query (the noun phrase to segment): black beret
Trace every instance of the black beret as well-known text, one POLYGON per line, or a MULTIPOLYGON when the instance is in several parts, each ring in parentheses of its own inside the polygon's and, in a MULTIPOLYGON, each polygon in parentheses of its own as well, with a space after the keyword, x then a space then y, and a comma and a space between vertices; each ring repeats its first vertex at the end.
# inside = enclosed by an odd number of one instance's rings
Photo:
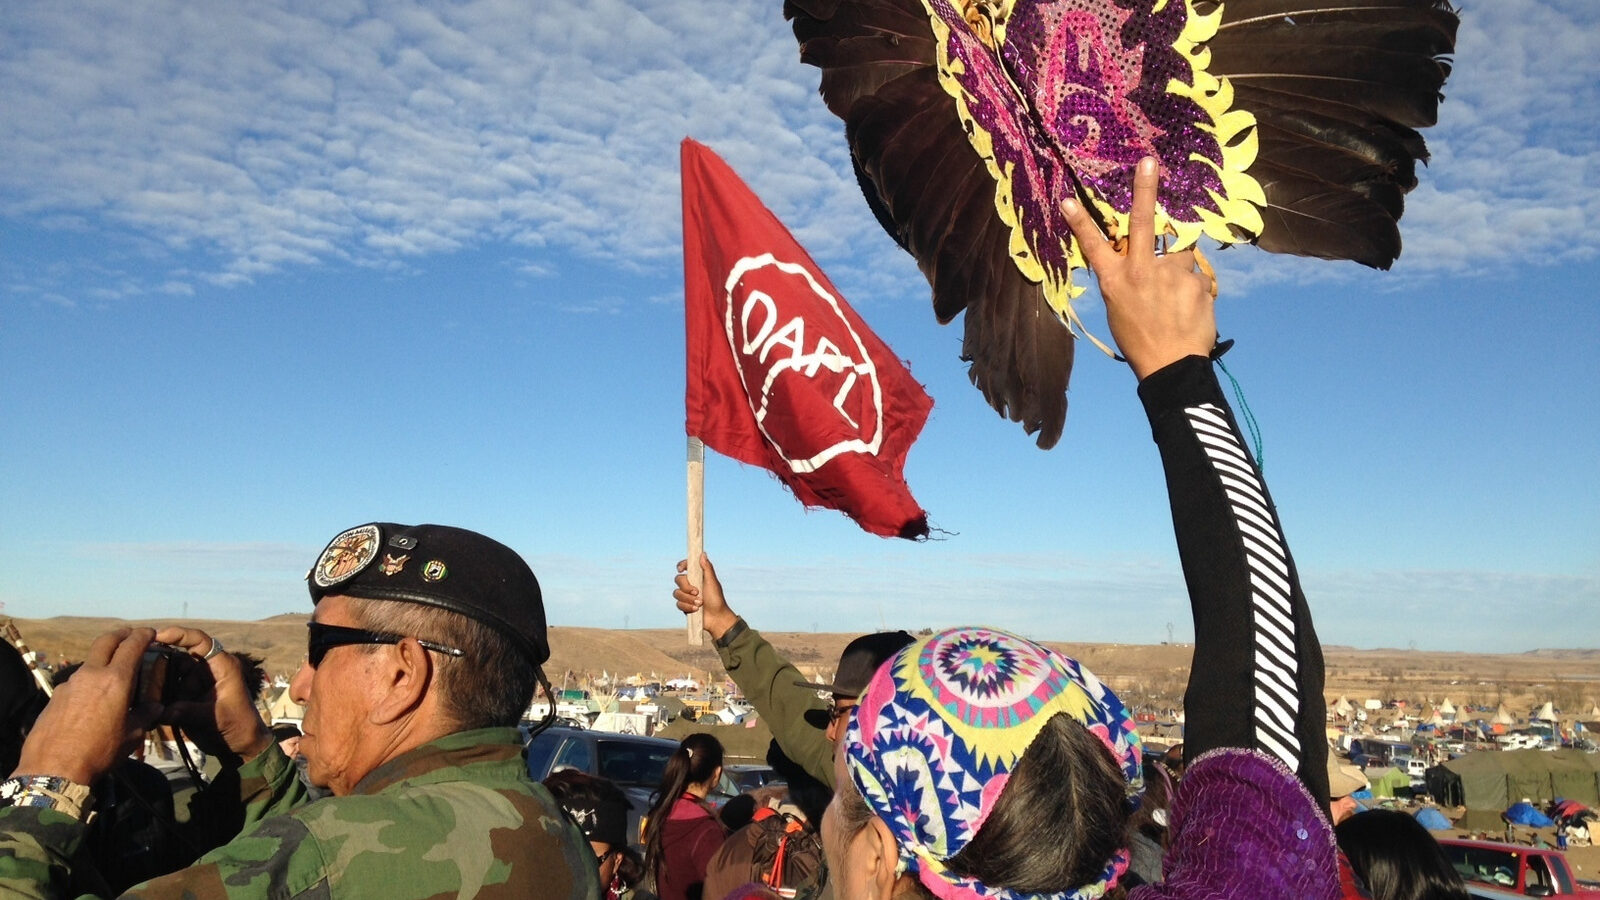
POLYGON ((479 533, 454 527, 428 524, 408 526, 391 523, 370 523, 343 531, 327 545, 306 577, 314 605, 328 595, 419 603, 456 612, 492 627, 513 640, 535 665, 542 665, 550 656, 540 587, 530 567, 514 550, 479 533))

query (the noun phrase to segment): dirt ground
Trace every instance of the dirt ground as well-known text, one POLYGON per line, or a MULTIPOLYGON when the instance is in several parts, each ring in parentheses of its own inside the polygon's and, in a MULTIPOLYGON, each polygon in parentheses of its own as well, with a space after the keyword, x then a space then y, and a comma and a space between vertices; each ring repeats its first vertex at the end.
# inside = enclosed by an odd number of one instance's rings
MULTIPOLYGON (((1516 654, 1487 654, 1324 647, 1327 701, 1343 696, 1358 704, 1369 697, 1385 700, 1401 697, 1420 702, 1498 706, 1523 712, 1549 699, 1562 709, 1587 711, 1600 701, 1600 650, 1542 650, 1516 654)), ((709 684, 724 679, 719 659, 708 641, 698 647, 688 645, 683 629, 619 630, 552 625, 550 635, 553 654, 545 669, 558 688, 565 679, 574 687, 599 674, 667 678, 689 675, 709 684)), ((1191 644, 1152 645, 1052 643, 1055 647, 1076 658, 1133 704, 1178 707, 1192 656, 1191 644)), ((188 623, 216 634, 230 649, 247 651, 265 658, 267 673, 288 676, 304 656, 306 615, 284 615, 258 621, 195 621, 188 623)), ((61 617, 39 620, 14 620, 26 641, 49 661, 80 660, 94 637, 113 628, 135 623, 109 618, 61 617)), ((830 678, 840 652, 854 634, 777 632, 765 636, 807 675, 830 678)))

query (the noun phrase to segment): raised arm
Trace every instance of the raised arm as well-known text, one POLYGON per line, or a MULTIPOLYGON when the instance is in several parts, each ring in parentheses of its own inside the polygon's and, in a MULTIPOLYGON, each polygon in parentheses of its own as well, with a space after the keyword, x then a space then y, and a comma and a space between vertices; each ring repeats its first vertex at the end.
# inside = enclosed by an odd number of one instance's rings
POLYGON ((833 745, 825 731, 809 722, 806 714, 826 709, 815 690, 800 686, 806 678, 763 637, 730 609, 710 558, 702 554, 703 590, 692 587, 685 573, 687 561, 679 561, 673 596, 678 609, 685 613, 702 611, 704 628, 710 636, 728 674, 773 733, 775 739, 786 756, 828 787, 834 786, 833 745))
POLYGON ((1195 652, 1185 699, 1185 753, 1189 760, 1218 747, 1246 748, 1268 754, 1296 773, 1319 805, 1327 805, 1322 653, 1275 508, 1215 377, 1210 356, 1217 339, 1212 279, 1197 272, 1192 252, 1157 255, 1152 223, 1157 181, 1154 160, 1145 159, 1137 169, 1127 245, 1121 252, 1104 239, 1079 204, 1067 203, 1065 211, 1099 281, 1113 338, 1140 382, 1139 391, 1163 460, 1178 547, 1195 623, 1195 652))

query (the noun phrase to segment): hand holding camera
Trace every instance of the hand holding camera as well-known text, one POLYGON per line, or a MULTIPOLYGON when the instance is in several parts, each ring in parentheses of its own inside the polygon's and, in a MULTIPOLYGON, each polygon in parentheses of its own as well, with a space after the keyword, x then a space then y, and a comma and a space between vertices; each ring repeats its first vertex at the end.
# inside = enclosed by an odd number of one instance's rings
POLYGON ((120 629, 101 636, 91 646, 83 664, 67 683, 58 688, 36 721, 23 746, 15 774, 59 776, 81 785, 90 785, 118 759, 132 750, 159 716, 160 708, 144 704, 134 709, 134 688, 144 655, 156 635, 151 628, 120 629))
POLYGON ((198 629, 171 627, 158 632, 148 628, 120 629, 101 636, 91 645, 83 665, 55 693, 26 738, 15 774, 56 776, 90 786, 120 758, 132 752, 155 724, 176 724, 203 750, 233 763, 251 758, 273 743, 270 731, 257 713, 236 658, 220 651, 211 637, 198 629))

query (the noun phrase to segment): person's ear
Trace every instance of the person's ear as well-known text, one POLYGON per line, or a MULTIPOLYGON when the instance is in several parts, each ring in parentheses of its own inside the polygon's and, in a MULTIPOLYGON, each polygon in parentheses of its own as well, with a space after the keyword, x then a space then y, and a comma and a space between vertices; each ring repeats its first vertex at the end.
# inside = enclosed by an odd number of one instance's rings
POLYGON ((378 679, 376 700, 369 709, 369 720, 374 724, 384 725, 392 723, 416 710, 426 698, 437 672, 429 652, 413 638, 408 637, 395 644, 384 648, 381 660, 375 667, 374 677, 378 679))
POLYGON ((875 814, 856 836, 857 845, 853 852, 862 854, 859 864, 868 869, 870 889, 875 900, 888 900, 895 892, 898 875, 898 845, 889 827, 875 814))

